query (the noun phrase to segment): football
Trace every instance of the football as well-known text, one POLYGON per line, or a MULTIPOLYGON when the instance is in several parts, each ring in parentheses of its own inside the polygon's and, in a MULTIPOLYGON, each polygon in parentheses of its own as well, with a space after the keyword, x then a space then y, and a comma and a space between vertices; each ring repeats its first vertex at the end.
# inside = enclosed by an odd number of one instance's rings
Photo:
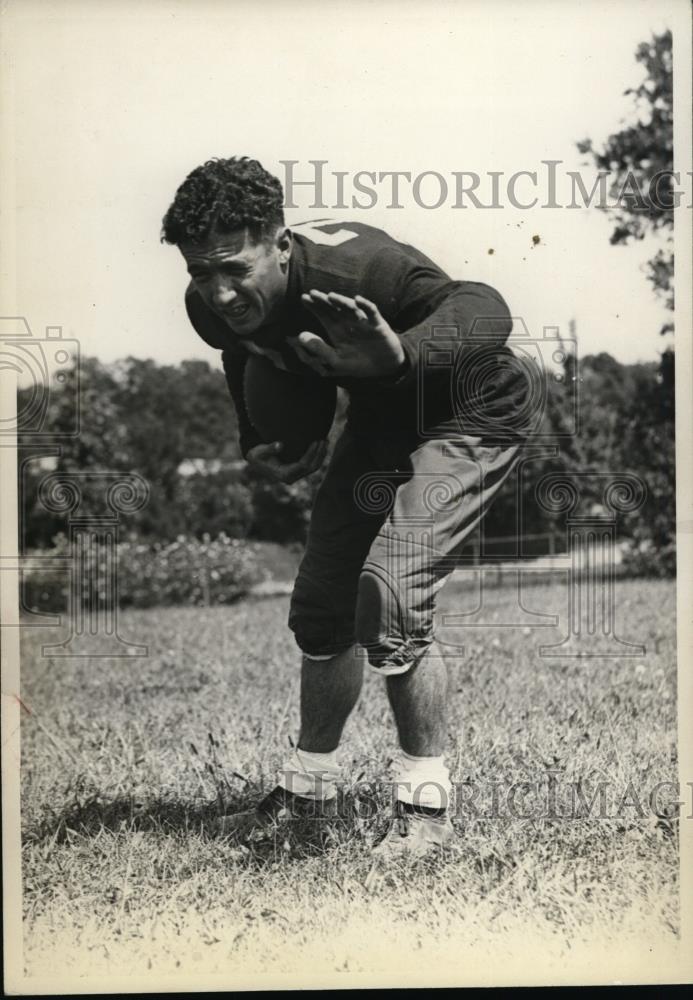
POLYGON ((249 418, 265 443, 281 441, 284 446, 280 457, 289 463, 298 460, 313 441, 325 439, 331 427, 336 409, 337 389, 335 384, 318 376, 305 376, 277 368, 270 360, 260 355, 251 354, 246 362, 244 372, 244 397, 249 418))

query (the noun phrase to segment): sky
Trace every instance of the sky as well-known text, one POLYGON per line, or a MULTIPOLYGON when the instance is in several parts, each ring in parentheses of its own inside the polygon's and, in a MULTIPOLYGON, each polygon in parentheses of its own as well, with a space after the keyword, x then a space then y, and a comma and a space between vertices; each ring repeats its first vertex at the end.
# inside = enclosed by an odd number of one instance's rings
MULTIPOLYGON (((296 178, 311 177, 311 160, 326 160, 325 175, 344 170, 348 200, 356 171, 435 171, 452 185, 455 170, 483 174, 478 196, 490 198, 489 172, 538 171, 540 199, 546 192, 544 159, 559 160, 559 202, 566 172, 582 168, 589 190, 591 173, 575 144, 589 135, 597 144, 633 113, 625 90, 644 76, 633 55, 639 42, 670 25, 682 3, 592 0, 554 2, 361 0, 270 0, 258 1, 101 0, 97 2, 10 0, 4 6, 4 195, 14 210, 5 216, 1 315, 25 315, 36 337, 49 324, 78 340, 82 352, 109 361, 130 355, 171 363, 193 357, 219 363, 218 354, 195 337, 182 306, 187 277, 179 252, 159 242, 161 219, 185 174, 210 156, 251 155, 284 180, 282 161, 296 160, 296 178)), ((289 224, 324 217, 375 224, 428 253, 455 278, 489 282, 499 290, 534 339, 555 327, 566 338, 574 320, 579 355, 605 350, 624 362, 656 359, 666 344, 658 329, 669 318, 641 270, 657 248, 650 240, 626 248, 609 245, 609 219, 593 208, 512 208, 501 180, 502 209, 454 209, 452 192, 439 208, 420 207, 406 184, 401 209, 387 208, 389 188, 381 184, 375 208, 312 210, 309 188, 296 188, 297 208, 286 211, 289 224)), ((440 188, 434 176, 421 185, 419 199, 433 203, 440 188)), ((521 198, 533 197, 523 180, 516 189, 521 198)))

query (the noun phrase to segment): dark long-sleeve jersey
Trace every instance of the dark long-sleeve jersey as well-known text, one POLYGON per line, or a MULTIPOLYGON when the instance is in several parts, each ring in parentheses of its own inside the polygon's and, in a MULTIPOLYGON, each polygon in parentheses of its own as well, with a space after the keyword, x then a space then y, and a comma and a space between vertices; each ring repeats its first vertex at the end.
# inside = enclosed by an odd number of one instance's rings
POLYGON ((312 289, 353 297, 358 294, 374 302, 389 325, 400 336, 405 355, 404 373, 395 378, 333 378, 349 394, 348 422, 354 432, 369 436, 376 433, 409 437, 460 414, 466 406, 465 396, 475 395, 474 410, 494 414, 516 408, 517 386, 509 384, 507 359, 513 355, 505 345, 513 325, 505 302, 495 290, 482 283, 452 279, 416 248, 396 241, 383 231, 359 222, 320 221, 293 227, 294 240, 284 304, 280 320, 257 330, 251 340, 239 341, 221 318, 206 306, 191 282, 186 293, 186 307, 192 324, 205 342, 222 351, 223 368, 238 417, 241 454, 261 441, 248 416, 243 396, 243 373, 249 350, 267 354, 281 367, 317 378, 321 377, 299 360, 287 339, 307 329, 330 340, 317 318, 302 304, 301 295, 312 289), (474 371, 466 378, 465 364, 474 371))

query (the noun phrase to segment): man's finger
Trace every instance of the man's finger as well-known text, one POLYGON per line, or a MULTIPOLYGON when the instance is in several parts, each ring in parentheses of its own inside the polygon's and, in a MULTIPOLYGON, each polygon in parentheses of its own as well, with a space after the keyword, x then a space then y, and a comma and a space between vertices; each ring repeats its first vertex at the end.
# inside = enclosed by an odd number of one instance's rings
POLYGON ((289 483, 303 477, 313 470, 307 467, 303 459, 282 466, 281 475, 282 481, 289 483))
POLYGON ((334 323, 340 320, 342 315, 341 310, 336 305, 332 305, 323 293, 311 292, 302 295, 303 304, 308 308, 322 321, 334 323))
POLYGON ((324 460, 327 448, 327 440, 316 440, 309 446, 304 455, 300 460, 306 472, 312 472, 317 470, 322 464, 324 460))
POLYGON ((291 338, 287 338, 287 340, 297 356, 303 363, 313 366, 313 357, 304 350, 300 342, 295 336, 291 338))
POLYGON ((317 467, 321 466, 327 454, 328 444, 327 440, 323 440, 316 443, 318 444, 317 453, 315 460, 317 467))
POLYGON ((303 455, 299 460, 302 465, 306 467, 311 467, 314 463, 317 453, 317 447, 320 442, 314 441, 308 447, 303 455))
POLYGON ((264 443, 254 446, 248 454, 248 459, 252 461, 263 460, 267 458, 271 458, 279 452, 283 446, 281 441, 277 441, 269 443, 264 443))
POLYGON ((361 322, 365 321, 368 318, 366 314, 353 299, 338 293, 330 292, 327 296, 330 304, 347 314, 352 318, 361 322))
POLYGON ((251 463, 253 468, 257 472, 259 472, 272 479, 280 479, 280 474, 278 465, 273 465, 267 462, 260 460, 255 460, 251 463))
POLYGON ((312 359, 320 362, 329 370, 338 360, 337 355, 331 346, 326 343, 322 338, 310 331, 304 331, 298 334, 297 340, 306 353, 312 359))
POLYGON ((316 468, 316 464, 321 464, 327 444, 326 440, 315 440, 309 444, 303 455, 293 464, 297 467, 299 466, 305 471, 312 471, 316 468))
POLYGON ((369 300, 359 295, 355 296, 355 301, 371 321, 376 322, 382 318, 377 306, 369 300))
POLYGON ((276 453, 283 448, 282 442, 277 442, 256 446, 248 456, 249 462, 259 471, 263 472, 271 478, 286 483, 291 483, 317 470, 322 464, 327 452, 327 440, 317 440, 310 443, 302 457, 294 462, 283 462, 276 453))
POLYGON ((306 295, 313 300, 321 302, 324 304, 329 304, 328 294, 324 292, 317 289, 311 289, 306 295))

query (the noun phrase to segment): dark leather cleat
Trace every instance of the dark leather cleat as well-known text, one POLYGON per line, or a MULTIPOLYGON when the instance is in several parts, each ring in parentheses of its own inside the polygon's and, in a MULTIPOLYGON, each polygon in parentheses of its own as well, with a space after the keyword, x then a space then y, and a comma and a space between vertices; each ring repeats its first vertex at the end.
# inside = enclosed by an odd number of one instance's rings
POLYGON ((276 834, 282 826, 293 820, 307 822, 337 818, 337 797, 327 800, 314 800, 295 794, 277 785, 273 790, 251 809, 220 817, 215 826, 215 831, 219 836, 232 837, 241 841, 262 839, 276 834))

